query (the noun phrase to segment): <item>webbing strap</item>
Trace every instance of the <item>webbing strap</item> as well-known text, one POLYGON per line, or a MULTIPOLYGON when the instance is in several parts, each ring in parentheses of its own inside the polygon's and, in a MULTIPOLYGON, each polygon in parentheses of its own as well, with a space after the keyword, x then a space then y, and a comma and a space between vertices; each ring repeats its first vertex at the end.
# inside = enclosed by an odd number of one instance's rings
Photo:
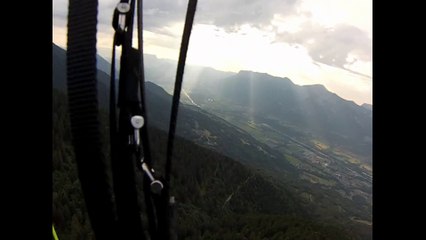
POLYGON ((73 145, 74 147, 79 176, 86 204, 92 227, 98 240, 107 239, 112 239, 114 236, 114 217, 112 200, 108 181, 100 137, 96 74, 97 70, 96 65, 96 38, 97 14, 98 0, 69 0, 67 56, 67 86, 73 145))

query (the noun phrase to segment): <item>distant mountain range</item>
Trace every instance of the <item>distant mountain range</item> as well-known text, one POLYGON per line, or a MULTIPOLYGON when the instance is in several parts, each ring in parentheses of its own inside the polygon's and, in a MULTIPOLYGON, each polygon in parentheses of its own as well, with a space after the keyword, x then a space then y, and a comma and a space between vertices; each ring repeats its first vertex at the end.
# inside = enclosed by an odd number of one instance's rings
POLYGON ((219 114, 233 116, 241 121, 252 121, 256 124, 266 124, 279 131, 292 135, 300 140, 308 138, 317 138, 332 148, 340 148, 355 154, 366 162, 371 164, 372 146, 372 111, 367 108, 359 106, 353 102, 345 100, 335 94, 330 92, 323 85, 315 85, 299 86, 292 83, 290 79, 276 77, 266 74, 247 71, 241 71, 234 75, 226 78, 213 80, 201 78, 193 88, 187 91, 193 101, 202 108, 219 114))
MULTIPOLYGON (((242 128, 251 124, 259 125, 266 124, 273 129, 305 142, 314 147, 313 139, 317 140, 331 149, 348 152, 362 162, 372 165, 372 105, 368 104, 358 105, 351 101, 346 100, 329 91, 323 86, 318 84, 302 86, 297 85, 287 78, 275 77, 268 74, 248 71, 242 71, 238 73, 224 72, 204 67, 186 66, 185 71, 183 89, 181 100, 186 103, 194 105, 217 115, 242 128)), ((170 93, 173 91, 176 62, 169 60, 163 60, 151 55, 145 56, 146 80, 156 83, 170 93)))

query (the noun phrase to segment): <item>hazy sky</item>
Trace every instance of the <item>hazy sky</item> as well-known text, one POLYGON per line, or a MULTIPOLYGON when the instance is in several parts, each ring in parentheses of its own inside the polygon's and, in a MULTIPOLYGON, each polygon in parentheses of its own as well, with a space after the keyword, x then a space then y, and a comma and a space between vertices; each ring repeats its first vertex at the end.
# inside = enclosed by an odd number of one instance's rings
MULTIPOLYGON (((372 0, 199 0, 187 58, 187 64, 209 66, 219 70, 237 72, 242 69, 268 73, 275 76, 288 77, 295 83, 300 85, 313 84, 322 84, 329 90, 348 100, 352 100, 358 104, 372 103, 372 0)), ((144 53, 153 54, 160 58, 177 59, 178 55, 186 10, 187 0, 144 0, 144 53)), ((111 25, 112 13, 119 0, 99 0, 98 53, 108 60, 110 59, 113 31, 111 25)), ((66 29, 68 4, 68 0, 53 0, 53 41, 61 47, 66 47, 66 29)))

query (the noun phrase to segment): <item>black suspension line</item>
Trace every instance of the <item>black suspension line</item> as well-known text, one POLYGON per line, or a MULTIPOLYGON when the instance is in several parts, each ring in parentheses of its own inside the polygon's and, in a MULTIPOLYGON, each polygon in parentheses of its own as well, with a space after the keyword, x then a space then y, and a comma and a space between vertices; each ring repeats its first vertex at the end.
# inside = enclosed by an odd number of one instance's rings
MULTIPOLYGON (((147 108, 145 96, 145 80, 144 67, 143 44, 143 0, 138 0, 137 5, 137 24, 138 48, 140 56, 139 70, 140 84, 141 115, 144 117, 144 125, 141 130, 143 150, 144 161, 151 167, 153 163, 151 155, 151 150, 149 141, 148 124, 147 108)), ((143 184, 144 196, 148 220, 148 229, 152 239, 157 239, 158 233, 158 222, 154 208, 153 196, 151 192, 151 186, 152 182, 146 174, 144 174, 143 184)))
MULTIPOLYGON (((170 121, 168 137, 167 148, 167 156, 165 172, 166 180, 168 186, 170 181, 170 176, 172 164, 172 155, 173 151, 174 141, 177 119, 179 104, 181 90, 182 86, 185 64, 189 42, 191 32, 197 4, 197 0, 189 0, 188 7, 182 40, 181 45, 180 52, 177 69, 172 105, 170 121)), ((167 192, 169 187, 167 187, 166 187, 167 192)))
POLYGON ((185 65, 189 42, 191 32, 195 15, 197 3, 197 0, 189 0, 187 10, 184 28, 180 50, 180 52, 177 69, 172 105, 170 121, 168 137, 167 148, 166 162, 165 169, 165 176, 164 203, 165 216, 164 229, 166 229, 164 239, 170 239, 171 235, 170 228, 170 223, 171 209, 169 205, 170 195, 170 179, 172 164, 172 158, 175 134, 179 104, 181 90, 185 65))

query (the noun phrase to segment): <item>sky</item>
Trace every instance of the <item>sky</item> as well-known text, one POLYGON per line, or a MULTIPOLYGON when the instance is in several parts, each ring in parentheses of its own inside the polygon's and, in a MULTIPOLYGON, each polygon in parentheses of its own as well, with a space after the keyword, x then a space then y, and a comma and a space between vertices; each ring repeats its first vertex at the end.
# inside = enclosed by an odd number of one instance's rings
MULTIPOLYGON (((186 64, 212 67, 218 70, 236 72, 243 70, 248 70, 267 73, 271 75, 290 78, 294 83, 300 85, 321 84, 344 99, 351 100, 360 105, 364 103, 372 104, 372 0, 198 0, 198 5, 190 40, 186 64)), ((160 58, 178 60, 179 50, 188 0, 144 0, 143 7, 144 33, 144 53, 152 54, 160 58)), ((111 26, 112 14, 118 0, 99 0, 97 45, 98 53, 106 59, 110 59, 113 34, 113 30, 111 26)), ((66 32, 68 0, 53 0, 53 42, 62 47, 66 47, 66 32)))

